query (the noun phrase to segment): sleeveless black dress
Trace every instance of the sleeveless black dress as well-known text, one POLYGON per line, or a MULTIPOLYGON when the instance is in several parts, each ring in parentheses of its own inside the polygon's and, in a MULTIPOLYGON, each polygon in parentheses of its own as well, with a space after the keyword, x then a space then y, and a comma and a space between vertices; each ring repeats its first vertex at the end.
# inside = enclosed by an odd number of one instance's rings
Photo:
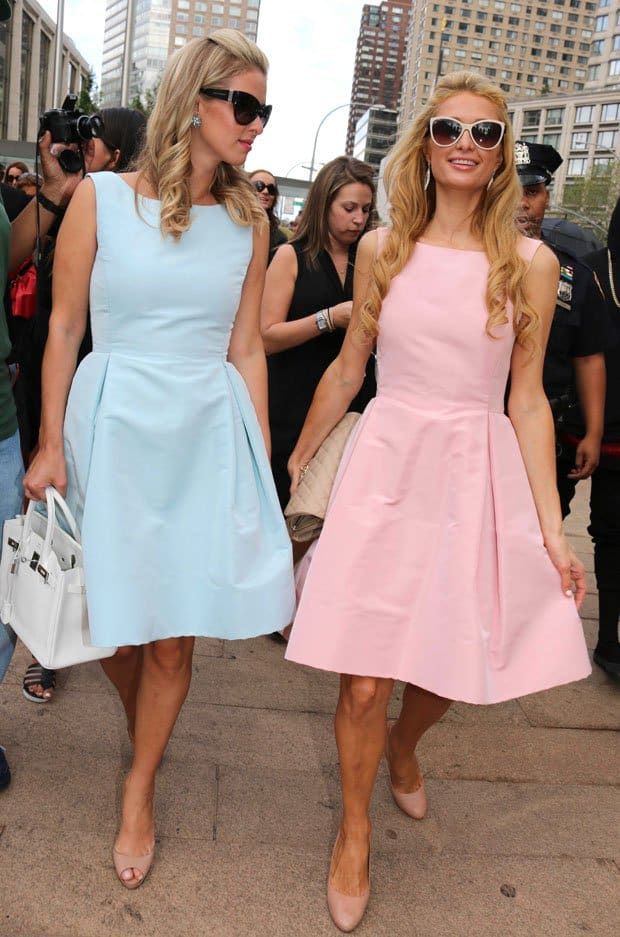
MULTIPOLYGON (((346 332, 338 327, 334 332, 322 334, 296 347, 268 356, 269 400, 269 415, 272 443, 272 468, 279 499, 283 509, 289 500, 290 480, 287 469, 288 460, 299 436, 317 386, 325 370, 338 355, 346 332)), ((287 321, 304 318, 320 310, 353 299, 353 275, 357 243, 350 247, 344 288, 327 250, 319 254, 317 270, 308 267, 303 249, 305 242, 292 242, 297 258, 298 272, 287 321)), ((351 404, 349 410, 361 412, 376 392, 374 369, 374 356, 370 356, 362 389, 351 404)))

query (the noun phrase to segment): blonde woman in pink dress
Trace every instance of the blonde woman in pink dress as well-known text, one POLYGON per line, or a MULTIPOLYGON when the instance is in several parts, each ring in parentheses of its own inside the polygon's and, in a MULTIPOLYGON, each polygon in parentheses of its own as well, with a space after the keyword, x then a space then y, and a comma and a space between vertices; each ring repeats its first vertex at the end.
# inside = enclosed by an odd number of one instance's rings
POLYGON ((333 851, 328 883, 328 904, 333 920, 342 931, 352 931, 363 915, 369 897, 370 800, 380 760, 386 752, 394 800, 404 812, 419 820, 427 812, 424 780, 414 752, 422 735, 443 716, 453 699, 480 704, 499 702, 587 676, 590 666, 577 609, 585 593, 584 570, 564 536, 555 478, 553 421, 541 382, 544 350, 555 305, 559 266, 548 247, 519 235, 514 222, 519 193, 505 98, 499 89, 478 75, 461 72, 442 78, 424 109, 394 148, 385 177, 391 208, 391 227, 364 235, 357 256, 352 320, 341 353, 322 378, 289 466, 294 491, 302 470, 357 393, 376 337, 379 392, 364 412, 336 484, 326 522, 310 564, 287 653, 288 659, 343 674, 335 724, 342 783, 343 817, 333 851), (406 683, 400 717, 387 732, 386 712, 395 679, 406 683), (507 417, 504 413, 504 395, 509 369, 512 377, 507 417))

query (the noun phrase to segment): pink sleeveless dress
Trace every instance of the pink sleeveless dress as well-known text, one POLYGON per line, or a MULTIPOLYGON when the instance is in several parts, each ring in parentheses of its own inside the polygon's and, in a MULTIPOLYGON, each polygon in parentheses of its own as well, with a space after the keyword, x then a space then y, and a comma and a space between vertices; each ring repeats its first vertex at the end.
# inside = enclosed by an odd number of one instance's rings
MULTIPOLYGON (((418 243, 408 263, 393 281, 381 311, 377 355, 378 393, 365 410, 340 471, 322 534, 304 565, 307 574, 286 655, 289 660, 340 673, 394 678, 414 684, 447 698, 481 704, 506 700, 586 677, 591 672, 582 627, 573 599, 563 595, 559 576, 545 549, 530 488, 515 432, 504 412, 504 395, 515 334, 510 323, 495 330, 496 339, 486 333, 485 291, 489 264, 485 254, 418 243)), ((541 242, 523 239, 520 251, 530 261, 541 242)))

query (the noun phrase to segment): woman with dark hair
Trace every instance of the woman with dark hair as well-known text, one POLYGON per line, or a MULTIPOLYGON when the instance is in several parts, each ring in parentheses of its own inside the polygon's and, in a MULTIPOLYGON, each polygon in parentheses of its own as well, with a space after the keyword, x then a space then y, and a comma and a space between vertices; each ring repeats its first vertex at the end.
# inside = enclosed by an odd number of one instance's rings
MULTIPOLYGON (((21 428, 25 452, 30 453, 36 443, 41 415, 41 369, 52 303, 52 262, 60 222, 52 228, 45 245, 37 276, 37 311, 32 321, 32 328, 22 364, 22 375, 28 420, 21 428)), ((104 108, 99 114, 105 124, 102 138, 93 138, 83 144, 84 162, 87 173, 106 171, 123 172, 132 164, 140 152, 146 126, 146 118, 142 112, 128 108, 104 108)), ((25 698, 34 703, 46 703, 52 699, 56 684, 56 673, 33 659, 24 676, 23 691, 25 698)), ((78 362, 93 348, 89 318, 86 331, 78 356, 78 362)))
POLYGON ((107 171, 126 172, 140 152, 146 128, 146 117, 141 111, 122 107, 103 108, 98 114, 104 125, 103 135, 98 138, 93 138, 85 143, 83 147, 86 168, 87 172, 107 171))
POLYGON ((279 194, 276 178, 267 170, 258 169, 249 174, 249 178, 257 193, 258 200, 268 216, 270 230, 269 243, 269 253, 268 264, 270 263, 278 247, 289 240, 280 228, 280 221, 275 212, 275 207, 279 194))
POLYGON ((5 171, 4 180, 6 184, 16 186, 19 179, 24 173, 30 173, 31 171, 29 167, 22 161, 17 160, 17 161, 10 162, 5 171))
MULTIPOLYGON (((599 464, 591 477, 589 532, 594 542, 594 565, 598 592, 599 610, 599 625, 598 638, 593 657, 596 664, 611 675, 620 677, 620 643, 618 637, 618 623, 620 616, 620 198, 613 211, 608 230, 607 247, 586 256, 583 260, 595 273, 604 293, 615 342, 605 353, 606 379, 606 392, 603 434, 599 464)), ((561 442, 570 457, 585 435, 585 424, 579 408, 572 408, 562 425, 561 442)), ((574 493, 576 480, 572 482, 571 499, 574 493)))
MULTIPOLYGON (((279 249, 267 273, 262 309, 262 334, 268 356, 269 388, 269 414, 272 437, 272 468, 282 508, 288 501, 290 484, 287 463, 300 432, 317 386, 325 370, 339 354, 351 313, 353 289, 353 272, 358 242, 363 233, 370 227, 375 205, 375 188, 372 166, 343 155, 326 164, 319 172, 309 192, 300 223, 291 242, 279 249)), ((359 392, 350 403, 350 410, 362 411, 375 392, 373 368, 369 366, 359 392)))

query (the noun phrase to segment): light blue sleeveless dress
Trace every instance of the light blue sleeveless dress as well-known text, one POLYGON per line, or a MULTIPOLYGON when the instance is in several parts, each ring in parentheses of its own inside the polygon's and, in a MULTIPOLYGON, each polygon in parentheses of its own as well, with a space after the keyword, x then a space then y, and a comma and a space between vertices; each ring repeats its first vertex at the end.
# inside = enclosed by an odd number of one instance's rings
POLYGON ((276 631, 292 621, 294 605, 291 551, 256 414, 243 378, 227 359, 229 341, 252 249, 252 229, 234 223, 223 206, 194 206, 190 230, 177 241, 161 238, 158 200, 139 198, 140 215, 135 211, 133 190, 116 174, 101 172, 90 177, 96 191, 98 244, 89 294, 94 350, 81 362, 72 384, 65 417, 68 500, 81 526, 91 636, 96 646, 135 645, 174 636, 204 636, 237 639, 276 631))

